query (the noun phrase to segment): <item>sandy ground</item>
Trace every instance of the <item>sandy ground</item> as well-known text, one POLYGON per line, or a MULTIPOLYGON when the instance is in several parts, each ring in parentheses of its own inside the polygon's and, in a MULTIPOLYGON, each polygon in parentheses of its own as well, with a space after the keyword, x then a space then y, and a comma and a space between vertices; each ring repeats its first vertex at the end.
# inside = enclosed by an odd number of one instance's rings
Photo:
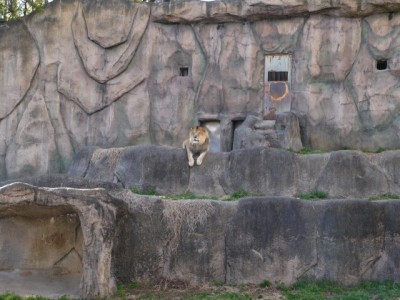
POLYGON ((27 270, 0 271, 0 294, 7 292, 12 292, 21 296, 38 295, 54 299, 58 298, 64 295, 67 295, 78 298, 80 293, 80 286, 81 274, 55 275, 55 270, 44 270, 31 269, 27 270))

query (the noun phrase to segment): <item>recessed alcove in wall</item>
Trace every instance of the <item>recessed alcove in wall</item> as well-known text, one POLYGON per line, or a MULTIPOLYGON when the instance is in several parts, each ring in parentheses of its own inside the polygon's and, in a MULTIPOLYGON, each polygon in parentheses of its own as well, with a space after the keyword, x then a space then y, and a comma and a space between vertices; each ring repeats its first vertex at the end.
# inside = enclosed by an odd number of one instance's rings
POLYGON ((210 141, 209 144, 210 148, 209 151, 212 152, 221 152, 221 128, 220 121, 218 120, 202 120, 201 122, 200 120, 200 125, 208 129, 210 141))
POLYGON ((231 148, 230 150, 234 149, 233 148, 235 133, 238 128, 243 124, 244 120, 245 119, 235 119, 233 120, 232 121, 232 129, 231 133, 232 131, 231 144, 231 148))
POLYGON ((16 205, 0 211, 0 293, 12 291, 20 295, 28 295, 35 294, 42 295, 52 298, 57 298, 65 294, 80 297, 80 285, 82 277, 83 237, 78 214, 70 206, 59 206, 51 207, 32 204, 16 205))

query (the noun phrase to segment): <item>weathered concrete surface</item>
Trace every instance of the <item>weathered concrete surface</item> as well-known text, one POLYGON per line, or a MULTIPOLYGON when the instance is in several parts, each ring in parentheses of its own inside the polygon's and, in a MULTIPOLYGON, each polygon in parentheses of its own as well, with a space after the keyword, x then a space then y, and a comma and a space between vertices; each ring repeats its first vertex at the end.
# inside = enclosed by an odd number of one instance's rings
MULTIPOLYGON (((0 231, 2 232, 0 240, 0 269, 10 274, 22 272, 29 282, 29 276, 38 273, 39 278, 46 278, 52 274, 63 290, 63 279, 61 275, 80 274, 80 290, 79 295, 85 298, 102 297, 115 293, 116 289, 115 277, 112 272, 112 263, 111 254, 113 247, 117 218, 125 211, 123 202, 112 199, 104 189, 43 188, 17 182, 0 187, 0 231)), ((65 286, 71 286, 70 281, 77 277, 66 276, 65 286)), ((8 291, 10 286, 0 285, 2 291, 8 291)), ((54 294, 55 286, 46 292, 54 294)), ((76 295, 75 287, 71 294, 76 295)), ((7 278, 7 274, 1 274, 7 278)))
POLYGON ((343 150, 322 154, 301 155, 286 150, 260 147, 221 153, 208 153, 202 165, 189 168, 184 149, 180 149, 150 145, 110 149, 96 149, 92 148, 84 149, 78 154, 69 171, 69 175, 92 180, 99 180, 117 183, 126 188, 153 189, 162 194, 181 194, 189 190, 197 195, 220 196, 230 195, 241 188, 253 194, 281 196, 293 196, 315 190, 325 191, 332 197, 346 198, 353 197, 368 197, 385 193, 400 194, 399 176, 400 172, 400 151, 387 151, 377 154, 365 153, 358 151, 343 150))
MULTIPOLYGON (((224 132, 220 148, 227 152, 232 149, 235 125, 250 115, 263 118, 264 112, 264 71, 265 55, 290 54, 292 59, 291 80, 291 112, 299 118, 303 146, 312 148, 337 149, 348 147, 354 149, 375 151, 379 148, 396 149, 400 147, 399 90, 399 51, 400 5, 397 0, 330 1, 308 0, 245 0, 204 2, 174 0, 167 3, 138 3, 126 0, 103 0, 89 1, 64 0, 51 2, 43 12, 0 27, 0 96, 2 104, 0 110, 0 180, 63 172, 68 169, 75 154, 87 145, 107 148, 146 144, 180 146, 187 135, 189 128, 201 121, 219 121, 224 132), (388 70, 376 70, 377 60, 387 60, 388 70)), ((288 143, 279 141, 283 148, 288 143)))

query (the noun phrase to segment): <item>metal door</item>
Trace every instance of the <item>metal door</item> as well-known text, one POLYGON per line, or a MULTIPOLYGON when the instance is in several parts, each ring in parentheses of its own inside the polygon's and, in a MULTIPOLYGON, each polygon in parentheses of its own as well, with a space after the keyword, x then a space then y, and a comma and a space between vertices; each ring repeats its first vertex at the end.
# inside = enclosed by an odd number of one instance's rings
POLYGON ((276 117, 275 113, 282 112, 286 112, 290 111, 291 105, 290 89, 291 77, 291 55, 267 55, 265 58, 265 68, 264 91, 264 119, 269 119, 274 120, 276 117))

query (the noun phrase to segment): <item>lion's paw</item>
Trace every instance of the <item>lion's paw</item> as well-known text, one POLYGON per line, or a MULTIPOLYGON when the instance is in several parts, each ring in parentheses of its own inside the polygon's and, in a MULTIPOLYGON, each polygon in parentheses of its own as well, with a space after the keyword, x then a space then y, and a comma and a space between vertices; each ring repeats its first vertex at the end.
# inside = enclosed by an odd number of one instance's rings
POLYGON ((194 160, 193 159, 189 159, 189 165, 190 167, 194 166, 194 160))

